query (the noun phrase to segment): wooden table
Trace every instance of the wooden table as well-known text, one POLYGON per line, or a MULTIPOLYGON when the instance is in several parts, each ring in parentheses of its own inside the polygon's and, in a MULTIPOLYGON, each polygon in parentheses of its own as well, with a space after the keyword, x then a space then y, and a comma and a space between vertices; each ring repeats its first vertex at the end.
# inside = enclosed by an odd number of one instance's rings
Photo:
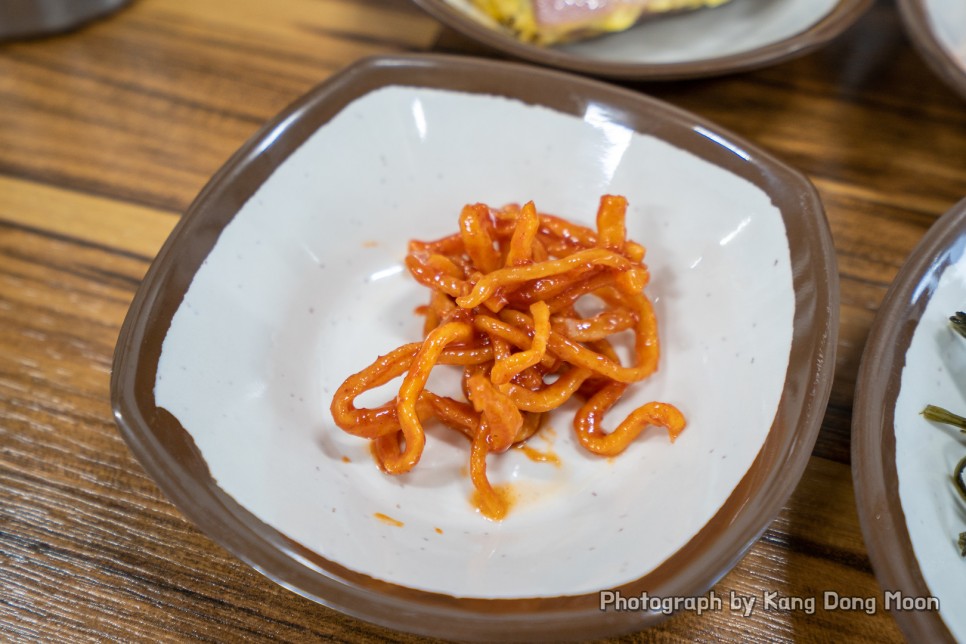
MULTIPOLYGON (((142 276, 177 219, 210 176, 263 122, 329 75, 364 55, 405 51, 479 52, 469 42, 446 30, 406 0, 137 0, 121 13, 66 36, 0 45, 0 640, 279 640, 414 641, 415 637, 375 627, 311 603, 267 580, 217 546, 182 518, 135 462, 114 424, 109 403, 109 371, 120 324, 142 276)), ((870 324, 892 278, 929 225, 966 193, 966 103, 941 84, 911 48, 891 3, 880 3, 841 38, 817 53, 761 71, 711 80, 630 85, 715 121, 778 155, 813 179, 826 204, 841 271, 841 326, 834 386, 820 437, 798 490, 750 553, 715 587, 716 593, 821 598, 823 591, 878 600, 879 611, 756 612, 747 619, 729 610, 676 616, 657 628, 625 639, 843 640, 901 641, 895 621, 886 611, 859 529, 850 470, 850 415, 858 365, 870 324)))

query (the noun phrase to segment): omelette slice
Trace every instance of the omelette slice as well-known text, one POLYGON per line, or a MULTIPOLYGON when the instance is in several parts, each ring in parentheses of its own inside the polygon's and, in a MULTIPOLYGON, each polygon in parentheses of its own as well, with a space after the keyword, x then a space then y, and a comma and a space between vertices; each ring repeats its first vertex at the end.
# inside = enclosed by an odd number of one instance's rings
POLYGON ((472 0, 473 4, 484 13, 509 29, 521 40, 540 45, 549 45, 582 39, 606 33, 626 30, 644 18, 659 14, 692 10, 724 4, 731 0, 472 0))

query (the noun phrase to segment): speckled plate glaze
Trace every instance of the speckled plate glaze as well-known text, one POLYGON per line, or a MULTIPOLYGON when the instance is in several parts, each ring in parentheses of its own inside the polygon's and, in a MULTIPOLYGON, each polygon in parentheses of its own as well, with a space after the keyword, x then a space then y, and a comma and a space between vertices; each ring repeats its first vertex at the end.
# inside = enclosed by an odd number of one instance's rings
MULTIPOLYGON (((803 176, 712 124, 638 94, 555 72, 463 58, 415 56, 364 61, 333 77, 273 120, 230 160, 198 197, 153 264, 124 324, 116 355, 113 392, 117 420, 132 449, 179 508, 213 538, 277 582, 330 606, 394 628, 464 639, 568 639, 640 629, 665 617, 662 613, 600 611, 600 590, 665 597, 701 594, 737 562, 777 513, 804 469, 828 399, 837 321, 837 281, 829 230, 815 191, 803 176), (521 498, 504 522, 490 523, 471 506, 467 444, 446 431, 430 430, 426 451, 413 473, 394 478, 381 473, 368 455, 367 444, 336 429, 328 411, 331 395, 344 378, 398 345, 420 338, 420 319, 412 312, 427 296, 401 269, 408 239, 449 235, 464 203, 535 200, 540 209, 592 225, 601 193, 629 197, 628 234, 647 246, 651 281, 647 288, 661 322, 662 356, 658 374, 642 384, 615 416, 651 399, 675 402, 688 416, 689 426, 672 446, 662 431, 647 432, 622 456, 606 460, 584 453, 569 435, 573 409, 554 414, 534 447, 557 454, 559 465, 531 461, 519 450, 491 459, 492 479, 513 484, 521 498)), ((456 389, 443 375, 432 388, 456 389)))
POLYGON ((918 598, 938 597, 940 610, 892 610, 909 641, 966 641, 966 597, 963 592, 966 561, 959 555, 956 543, 957 533, 966 530, 966 510, 950 484, 950 475, 957 461, 966 453, 966 444, 957 431, 926 421, 920 414, 925 404, 936 404, 966 415, 966 342, 948 327, 948 317, 966 306, 966 199, 940 218, 923 238, 897 276, 876 316, 862 360, 853 414, 852 461, 861 525, 872 562, 883 589, 892 594, 892 608, 902 607, 918 598))
POLYGON ((966 99, 966 4, 960 0, 899 0, 898 4, 906 30, 918 50, 929 65, 950 87, 966 99))
POLYGON ((415 0, 418 4, 446 25, 487 46, 524 60, 601 77, 643 80, 665 80, 714 76, 759 68, 801 55, 820 47, 849 27, 872 5, 871 0, 736 0, 720 7, 657 17, 642 22, 629 30, 580 42, 551 47, 540 47, 519 41, 505 29, 474 8, 470 0, 415 0))

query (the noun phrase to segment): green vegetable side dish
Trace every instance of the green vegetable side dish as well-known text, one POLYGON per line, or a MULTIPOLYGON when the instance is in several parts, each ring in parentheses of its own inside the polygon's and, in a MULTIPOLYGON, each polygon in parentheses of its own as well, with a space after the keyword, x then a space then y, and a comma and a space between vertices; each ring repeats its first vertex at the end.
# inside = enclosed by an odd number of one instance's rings
MULTIPOLYGON (((941 407, 927 404, 921 413, 928 420, 958 428, 962 434, 966 434, 966 418, 941 407)), ((963 475, 966 470, 966 455, 957 464, 951 477, 953 485, 962 500, 966 503, 966 486, 963 481, 963 475)), ((966 312, 959 311, 949 318, 951 328, 966 339, 966 312)), ((959 533, 957 541, 960 555, 966 557, 966 531, 959 533)))

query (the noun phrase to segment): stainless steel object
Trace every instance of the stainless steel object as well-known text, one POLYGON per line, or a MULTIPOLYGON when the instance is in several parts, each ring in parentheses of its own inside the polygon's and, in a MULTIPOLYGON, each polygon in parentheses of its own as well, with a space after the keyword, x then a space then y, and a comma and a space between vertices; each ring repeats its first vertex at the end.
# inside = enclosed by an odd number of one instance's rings
POLYGON ((41 36, 66 31, 79 26, 87 22, 115 11, 131 0, 0 0, 0 40, 41 36))

